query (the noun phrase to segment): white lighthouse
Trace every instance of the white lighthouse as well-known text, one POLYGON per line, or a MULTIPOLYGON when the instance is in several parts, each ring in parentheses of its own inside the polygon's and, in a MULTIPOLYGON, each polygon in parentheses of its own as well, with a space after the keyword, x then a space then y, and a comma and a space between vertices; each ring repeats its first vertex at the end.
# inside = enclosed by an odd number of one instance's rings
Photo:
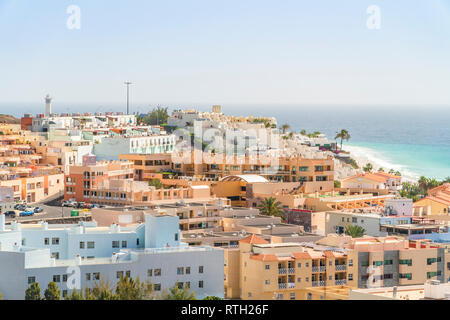
POLYGON ((45 99, 46 106, 45 111, 45 117, 49 117, 52 112, 51 108, 51 104, 52 98, 47 93, 47 97, 46 95, 45 99))

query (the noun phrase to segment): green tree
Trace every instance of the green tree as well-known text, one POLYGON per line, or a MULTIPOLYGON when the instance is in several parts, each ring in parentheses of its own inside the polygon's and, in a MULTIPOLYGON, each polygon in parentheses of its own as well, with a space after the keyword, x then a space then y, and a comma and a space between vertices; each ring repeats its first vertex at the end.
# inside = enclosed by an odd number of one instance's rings
POLYGON ((44 299, 47 300, 60 300, 61 298, 60 290, 59 289, 55 282, 51 282, 48 284, 48 288, 44 291, 44 299))
POLYGON ((362 237, 365 233, 365 229, 360 226, 356 225, 347 225, 344 230, 345 234, 349 235, 353 238, 358 238, 362 237))
POLYGON ((307 134, 307 133, 305 129, 302 129, 300 132, 301 135, 306 136, 307 134))
POLYGON ((194 292, 187 288, 177 281, 173 287, 169 288, 169 292, 164 294, 163 296, 163 300, 197 300, 195 292, 194 292))
POLYGON ((91 291, 92 293, 93 299, 98 300, 118 300, 118 295, 114 294, 113 289, 108 280, 106 283, 102 277, 100 281, 96 282, 93 287, 91 291))
POLYGON ((65 297, 65 300, 85 300, 82 290, 79 291, 74 289, 72 292, 65 297))
POLYGON ((287 130, 289 130, 291 128, 289 124, 283 124, 281 127, 282 133, 285 134, 287 130))
POLYGON ((334 188, 341 188, 341 182, 337 180, 334 180, 334 188))
POLYGON ((139 119, 143 124, 148 125, 160 125, 166 123, 169 116, 167 107, 165 108, 158 106, 155 108, 144 117, 140 117, 139 119))
POLYGON ((378 170, 378 172, 384 172, 384 170, 381 166, 378 170))
POLYGON ((130 277, 121 277, 116 287, 116 295, 119 300, 150 300, 153 296, 153 287, 149 281, 145 282, 140 281, 139 276, 135 280, 130 277))
POLYGON ((270 198, 266 198, 262 200, 258 207, 261 213, 265 215, 281 217, 283 221, 284 219, 285 221, 285 213, 283 209, 281 207, 281 202, 277 201, 276 200, 275 198, 271 197, 270 198))
POLYGON ((373 165, 371 163, 367 163, 363 168, 364 171, 369 173, 372 172, 373 168, 373 165))
POLYGON ((215 296, 207 296, 202 300, 223 300, 222 298, 215 296))
POLYGON ((26 289, 25 296, 25 300, 41 300, 41 290, 38 282, 34 282, 30 284, 30 286, 26 289))
POLYGON ((157 189, 163 189, 163 185, 159 179, 150 179, 148 183, 150 185, 148 186, 153 186, 157 189))
POLYGON ((344 139, 346 141, 348 141, 351 137, 348 131, 344 129, 343 129, 338 133, 336 134, 335 139, 340 139, 341 141, 341 145, 340 150, 342 150, 343 143, 344 139))

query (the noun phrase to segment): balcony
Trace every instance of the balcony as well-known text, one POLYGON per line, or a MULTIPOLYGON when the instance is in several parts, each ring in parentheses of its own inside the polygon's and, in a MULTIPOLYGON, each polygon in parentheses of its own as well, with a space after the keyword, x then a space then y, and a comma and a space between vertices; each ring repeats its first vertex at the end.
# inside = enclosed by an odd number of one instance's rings
POLYGON ((279 283, 278 286, 279 289, 286 289, 287 287, 287 283, 279 283))
POLYGON ((326 266, 320 266, 320 272, 325 272, 326 270, 326 266))
POLYGON ((278 271, 279 274, 287 274, 287 269, 285 268, 279 268, 278 271))
POLYGON ((312 272, 319 272, 319 267, 317 266, 313 266, 312 268, 312 272))
POLYGON ((346 285, 346 279, 342 279, 340 280, 335 280, 335 285, 346 285))
POLYGON ((313 287, 319 287, 319 286, 321 287, 326 286, 326 282, 324 281, 313 281, 312 284, 313 287))
POLYGON ((345 271, 346 269, 346 265, 336 265, 335 268, 336 271, 345 271))
POLYGON ((295 274, 295 268, 288 268, 288 273, 291 274, 295 274))
POLYGON ((291 289, 295 288, 295 283, 288 283, 288 288, 291 289))

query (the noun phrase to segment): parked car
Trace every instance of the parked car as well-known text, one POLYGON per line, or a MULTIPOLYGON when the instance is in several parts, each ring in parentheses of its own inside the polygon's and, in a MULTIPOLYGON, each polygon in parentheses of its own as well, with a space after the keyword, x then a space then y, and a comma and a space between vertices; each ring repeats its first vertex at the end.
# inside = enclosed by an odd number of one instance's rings
POLYGON ((15 217, 16 215, 15 211, 8 211, 4 213, 5 216, 10 217, 15 217))
POLYGON ((28 211, 24 211, 20 212, 20 216, 30 216, 34 215, 34 211, 32 210, 26 210, 28 211))
POLYGON ((62 204, 63 207, 75 207, 76 203, 77 202, 71 201, 63 201, 62 204))
POLYGON ((34 209, 34 213, 38 213, 43 212, 43 208, 38 206, 39 207, 35 207, 34 209))
POLYGON ((24 204, 18 204, 14 206, 14 209, 17 210, 25 211, 27 208, 28 207, 24 204))
POLYGON ((76 208, 84 208, 86 204, 85 202, 79 202, 76 204, 76 208))

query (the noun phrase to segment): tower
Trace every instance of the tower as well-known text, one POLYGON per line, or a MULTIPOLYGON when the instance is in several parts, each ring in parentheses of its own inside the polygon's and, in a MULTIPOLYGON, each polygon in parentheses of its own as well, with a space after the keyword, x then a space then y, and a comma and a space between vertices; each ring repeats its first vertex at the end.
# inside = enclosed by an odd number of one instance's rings
POLYGON ((52 98, 47 93, 47 97, 46 95, 45 100, 46 105, 45 112, 45 116, 48 117, 49 117, 52 112, 51 108, 51 104, 52 98))

